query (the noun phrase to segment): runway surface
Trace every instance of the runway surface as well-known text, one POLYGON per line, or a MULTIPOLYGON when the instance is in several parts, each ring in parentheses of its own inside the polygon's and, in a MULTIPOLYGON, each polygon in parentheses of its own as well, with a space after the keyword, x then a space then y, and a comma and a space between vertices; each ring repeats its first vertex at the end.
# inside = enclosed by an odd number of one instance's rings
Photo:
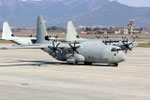
MULTIPOLYGON (((0 100, 150 100, 150 48, 135 48, 133 51, 128 53, 126 61, 122 63, 117 67, 113 67, 104 65, 94 64, 93 66, 77 65, 68 65, 64 63, 57 61, 41 50, 0 50, 0 100)), ((5 45, 0 43, 0 46, 7 46, 5 45)))

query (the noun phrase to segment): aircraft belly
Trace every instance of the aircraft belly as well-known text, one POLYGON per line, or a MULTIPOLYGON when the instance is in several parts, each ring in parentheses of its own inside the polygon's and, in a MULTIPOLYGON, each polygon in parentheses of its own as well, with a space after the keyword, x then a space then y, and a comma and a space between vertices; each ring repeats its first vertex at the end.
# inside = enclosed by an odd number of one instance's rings
POLYGON ((118 52, 111 52, 112 47, 110 46, 101 46, 103 45, 97 46, 93 45, 93 46, 90 47, 92 48, 88 48, 84 47, 81 51, 80 49, 82 55, 85 57, 85 61, 87 62, 98 63, 118 63, 120 58, 119 55, 120 57, 120 52, 116 53, 118 52))
POLYGON ((102 63, 105 62, 105 55, 103 54, 106 54, 102 52, 104 51, 100 51, 94 50, 93 52, 93 49, 89 50, 91 49, 86 49, 86 52, 84 49, 84 52, 80 53, 85 57, 85 61, 88 62, 98 63, 102 63))

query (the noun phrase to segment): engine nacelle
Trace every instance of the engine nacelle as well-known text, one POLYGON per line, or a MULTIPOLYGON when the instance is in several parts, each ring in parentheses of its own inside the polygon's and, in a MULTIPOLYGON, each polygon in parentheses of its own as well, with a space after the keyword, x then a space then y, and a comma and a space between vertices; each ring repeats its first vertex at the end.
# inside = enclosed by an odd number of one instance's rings
POLYGON ((85 57, 79 54, 74 54, 73 58, 70 54, 69 56, 68 54, 68 58, 70 55, 71 57, 66 60, 68 62, 66 63, 72 64, 76 64, 78 62, 85 62, 85 57))
POLYGON ((68 59, 65 61, 69 64, 76 64, 76 60, 74 59, 68 59))
POLYGON ((84 62, 85 61, 85 57, 79 54, 75 54, 73 58, 78 62, 84 62))

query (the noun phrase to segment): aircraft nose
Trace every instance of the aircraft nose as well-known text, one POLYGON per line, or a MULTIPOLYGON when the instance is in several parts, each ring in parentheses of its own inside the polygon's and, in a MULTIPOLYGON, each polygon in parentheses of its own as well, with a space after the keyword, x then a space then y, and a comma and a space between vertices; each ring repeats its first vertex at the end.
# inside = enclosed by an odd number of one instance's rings
POLYGON ((119 56, 121 57, 119 57, 120 61, 121 62, 122 62, 126 60, 126 56, 124 52, 121 52, 119 56))

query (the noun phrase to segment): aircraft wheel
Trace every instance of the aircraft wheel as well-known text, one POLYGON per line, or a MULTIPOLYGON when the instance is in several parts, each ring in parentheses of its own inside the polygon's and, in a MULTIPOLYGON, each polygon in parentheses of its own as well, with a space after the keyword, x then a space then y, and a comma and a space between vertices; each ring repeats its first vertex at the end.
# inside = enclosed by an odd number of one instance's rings
POLYGON ((118 63, 115 63, 113 64, 115 68, 116 67, 118 66, 118 63))
POLYGON ((73 64, 73 65, 77 65, 78 63, 76 60, 73 64))
POLYGON ((84 62, 85 65, 92 65, 92 63, 90 62, 84 62))
POLYGON ((78 62, 74 59, 69 59, 66 61, 69 65, 70 64, 76 65, 78 62))

